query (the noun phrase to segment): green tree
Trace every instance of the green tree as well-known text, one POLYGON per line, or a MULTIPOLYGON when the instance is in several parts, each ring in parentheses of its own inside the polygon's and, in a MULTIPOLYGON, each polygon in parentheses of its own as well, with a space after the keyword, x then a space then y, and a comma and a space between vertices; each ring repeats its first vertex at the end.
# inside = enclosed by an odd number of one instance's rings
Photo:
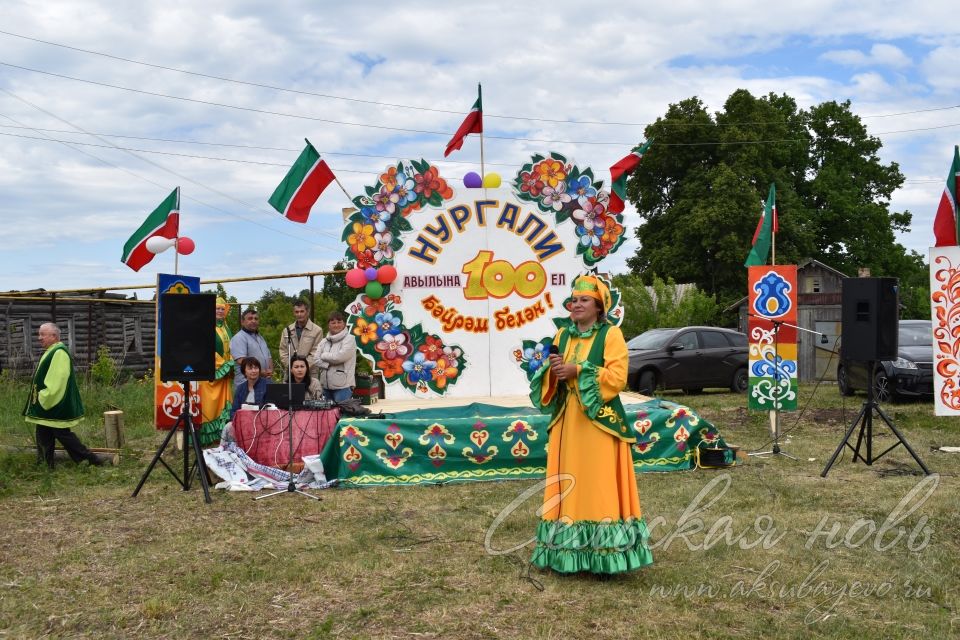
MULTIPOLYGON (((331 275, 325 276, 321 292, 324 297, 332 301, 337 309, 341 311, 354 301, 358 291, 347 286, 345 280, 345 274, 340 273, 331 275)), ((345 270, 349 267, 345 261, 338 261, 333 267, 334 271, 345 270)))
POLYGON ((758 98, 741 89, 730 95, 721 111, 711 115, 696 96, 671 105, 644 133, 655 142, 628 181, 628 198, 636 205, 642 221, 636 232, 641 246, 627 264, 649 285, 657 277, 693 283, 725 304, 745 294, 745 260, 769 184, 776 183, 779 227, 774 251, 777 264, 791 264, 810 256, 852 276, 862 265, 870 268, 874 276, 893 276, 917 282, 923 261, 896 242, 895 233, 909 229, 911 213, 889 211, 890 195, 905 180, 896 163, 884 164, 879 159, 880 140, 869 135, 859 117, 850 111, 850 103, 825 102, 808 110, 799 109, 791 96, 771 94, 758 98))
POLYGON ((645 285, 638 276, 631 274, 613 276, 612 285, 620 290, 626 312, 621 328, 626 338, 630 338, 652 328, 675 327, 694 325, 711 325, 716 323, 720 316, 720 309, 713 297, 701 291, 694 286, 679 288, 672 279, 664 280, 655 276, 652 285, 645 285))

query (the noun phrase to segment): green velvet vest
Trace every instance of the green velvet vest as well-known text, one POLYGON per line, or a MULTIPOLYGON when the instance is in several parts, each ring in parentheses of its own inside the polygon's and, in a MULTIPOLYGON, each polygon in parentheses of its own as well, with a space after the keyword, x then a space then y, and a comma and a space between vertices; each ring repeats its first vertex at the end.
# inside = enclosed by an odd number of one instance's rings
POLYGON ((84 416, 84 411, 78 386, 75 378, 72 361, 70 354, 62 343, 52 347, 49 353, 42 357, 34 376, 30 395, 24 408, 23 415, 29 417, 42 419, 48 421, 57 421, 70 422, 84 416), (69 375, 64 396, 58 404, 48 409, 44 409, 39 402, 39 392, 46 388, 45 381, 48 370, 57 350, 63 350, 70 360, 70 366, 69 375))
MULTIPOLYGON (((586 415, 596 427, 620 439, 631 443, 636 441, 635 433, 628 423, 622 403, 618 395, 607 402, 597 406, 587 407, 580 400, 580 405, 586 415)), ((609 328, 609 324, 603 324, 598 331, 585 361, 591 363, 594 367, 601 368, 604 364, 604 356, 605 338, 609 328)), ((565 398, 561 398, 556 404, 550 425, 551 427, 559 420, 563 413, 565 405, 565 398)), ((557 346, 560 354, 565 353, 569 335, 566 329, 562 329, 560 335, 557 346)), ((567 391, 567 385, 561 385, 559 391, 565 395, 567 391)))

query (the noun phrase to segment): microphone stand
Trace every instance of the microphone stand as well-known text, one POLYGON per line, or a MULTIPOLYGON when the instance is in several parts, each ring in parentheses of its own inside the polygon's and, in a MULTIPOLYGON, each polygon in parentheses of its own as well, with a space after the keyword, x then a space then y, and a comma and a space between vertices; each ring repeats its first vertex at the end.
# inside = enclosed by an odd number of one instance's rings
MULTIPOLYGON (((827 335, 822 333, 782 321, 773 320, 764 316, 747 312, 750 316, 766 320, 773 325, 774 339, 774 384, 779 388, 779 378, 778 374, 780 367, 778 348, 778 338, 780 326, 784 325, 802 331, 821 336, 821 343, 828 344, 827 335)), ((773 402, 773 412, 771 428, 773 443, 770 451, 752 452, 747 455, 751 456, 778 455, 797 461, 797 458, 782 451, 779 443, 780 433, 780 401, 775 398, 773 402)), ((784 374, 788 381, 790 375, 784 374)))
POLYGON ((290 327, 286 329, 288 349, 287 372, 288 393, 287 397, 289 401, 288 412, 288 433, 289 447, 288 470, 290 475, 287 488, 261 496, 255 497, 254 500, 260 500, 284 494, 291 494, 295 493, 311 499, 319 501, 320 497, 312 495, 301 490, 297 489, 294 477, 293 465, 294 463, 294 438, 293 434, 294 416, 294 412, 292 390, 292 359, 296 352, 293 343, 290 327))

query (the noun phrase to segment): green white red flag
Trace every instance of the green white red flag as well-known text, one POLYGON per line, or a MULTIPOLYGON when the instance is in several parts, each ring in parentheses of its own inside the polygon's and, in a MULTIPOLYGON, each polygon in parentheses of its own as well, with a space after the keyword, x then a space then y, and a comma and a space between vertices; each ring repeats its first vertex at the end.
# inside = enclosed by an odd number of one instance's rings
POLYGON ((953 160, 943 193, 936 213, 933 227, 936 247, 947 246, 956 246, 960 237, 960 220, 957 203, 958 185, 960 181, 960 147, 955 146, 953 160))
POLYGON ((307 139, 306 146, 294 164, 288 171, 285 177, 272 194, 268 202, 279 212, 292 221, 302 223, 306 222, 313 206, 329 184, 335 180, 334 173, 307 139))
POLYGON ((152 237, 161 237, 169 239, 176 239, 179 231, 180 190, 178 186, 148 217, 132 236, 125 243, 121 260, 134 271, 138 271, 153 259, 155 254, 149 251, 146 246, 147 240, 152 237))
POLYGON ((482 94, 480 85, 478 85, 478 98, 465 118, 447 145, 444 153, 444 157, 449 156, 453 151, 461 149, 466 136, 472 133, 482 134, 483 130, 482 113, 482 94))
POLYGON ((608 211, 618 214, 624 210, 626 197, 626 182, 628 177, 639 164, 643 156, 647 151, 652 141, 652 139, 632 149, 630 153, 610 167, 611 177, 611 190, 608 211))
POLYGON ((775 184, 771 183, 768 197, 753 237, 751 250, 745 262, 745 266, 756 266, 765 265, 772 244, 773 236, 778 230, 777 212, 775 203, 776 193, 775 184))

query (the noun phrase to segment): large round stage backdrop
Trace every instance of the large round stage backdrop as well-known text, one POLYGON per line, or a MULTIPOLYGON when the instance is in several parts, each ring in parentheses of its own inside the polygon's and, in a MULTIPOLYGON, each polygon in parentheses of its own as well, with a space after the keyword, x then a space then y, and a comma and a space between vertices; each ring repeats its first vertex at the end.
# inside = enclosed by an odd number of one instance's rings
MULTIPOLYGON (((351 267, 346 282, 359 293, 348 309, 350 328, 358 347, 387 381, 387 398, 440 395, 459 397, 528 394, 528 379, 544 359, 557 324, 568 315, 564 307, 576 275, 597 270, 598 263, 618 249, 625 239, 622 215, 607 211, 609 196, 589 168, 580 168, 557 152, 546 157, 535 155, 504 187, 496 174, 485 177, 487 188, 463 186, 481 183, 476 173, 455 184, 440 176, 437 169, 424 161, 401 161, 390 167, 354 201, 359 210, 350 217, 342 235, 351 267)), ((623 315, 617 292, 611 319, 617 324, 623 315)))

